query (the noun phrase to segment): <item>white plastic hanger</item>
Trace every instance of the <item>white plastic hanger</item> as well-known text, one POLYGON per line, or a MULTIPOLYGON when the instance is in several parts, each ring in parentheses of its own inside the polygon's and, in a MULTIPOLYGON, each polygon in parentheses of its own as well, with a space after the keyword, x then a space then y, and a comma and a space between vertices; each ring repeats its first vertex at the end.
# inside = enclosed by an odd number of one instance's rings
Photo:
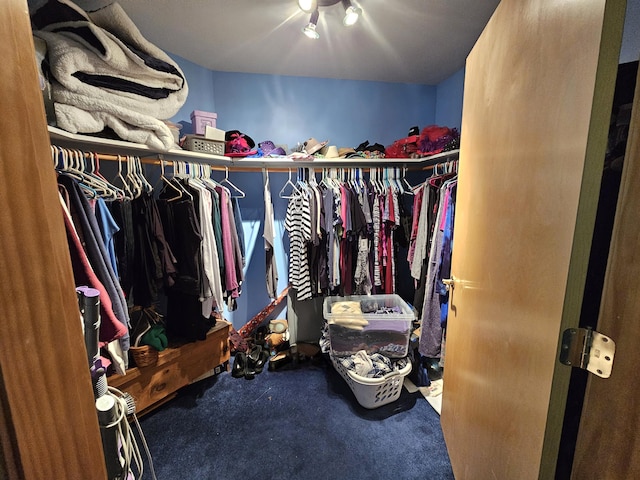
POLYGON ((165 163, 164 159, 160 159, 161 171, 161 175, 159 180, 163 182, 165 186, 164 188, 168 188, 174 191, 178 195, 167 200, 167 201, 171 202, 182 198, 183 194, 183 190, 179 188, 169 179, 165 175, 165 163))
POLYGON ((225 178, 219 183, 224 186, 230 187, 230 193, 232 198, 245 198, 245 193, 231 182, 228 178, 228 167, 225 166, 225 178))
POLYGON ((116 177, 122 184, 122 189, 124 193, 124 198, 129 200, 133 200, 134 196, 127 183, 122 173, 122 159, 121 155, 117 155, 118 161, 118 172, 116 177))
POLYGON ((282 198, 290 199, 302 193, 296 185, 292 182, 291 175, 291 169, 289 169, 289 177, 287 181, 283 186, 279 193, 279 197, 282 198), (292 187, 292 191, 290 195, 286 195, 284 194, 287 187, 287 186, 291 186, 292 187))
POLYGON ((414 195, 414 187, 407 181, 406 176, 407 167, 403 167, 401 182, 403 183, 405 193, 412 195, 414 195))

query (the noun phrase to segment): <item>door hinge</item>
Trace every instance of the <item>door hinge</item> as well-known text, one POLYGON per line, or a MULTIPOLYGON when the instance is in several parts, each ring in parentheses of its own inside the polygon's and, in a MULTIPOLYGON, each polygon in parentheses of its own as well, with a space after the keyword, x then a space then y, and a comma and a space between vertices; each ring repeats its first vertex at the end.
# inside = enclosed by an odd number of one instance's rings
POLYGON ((611 375, 613 360, 615 352, 615 343, 611 338, 604 335, 589 328, 570 328, 563 332, 561 349, 559 361, 566 365, 584 369, 602 378, 607 378, 611 375))

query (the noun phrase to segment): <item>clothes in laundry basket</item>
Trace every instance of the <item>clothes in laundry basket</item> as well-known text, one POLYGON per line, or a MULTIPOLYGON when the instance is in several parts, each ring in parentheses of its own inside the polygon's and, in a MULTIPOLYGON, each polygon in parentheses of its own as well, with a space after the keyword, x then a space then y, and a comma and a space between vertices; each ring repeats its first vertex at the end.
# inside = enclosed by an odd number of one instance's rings
POLYGON ((380 378, 394 371, 400 370, 406 366, 408 359, 404 358, 394 360, 384 355, 376 353, 369 355, 365 350, 361 350, 352 355, 341 357, 338 359, 344 367, 362 377, 371 378, 380 378))

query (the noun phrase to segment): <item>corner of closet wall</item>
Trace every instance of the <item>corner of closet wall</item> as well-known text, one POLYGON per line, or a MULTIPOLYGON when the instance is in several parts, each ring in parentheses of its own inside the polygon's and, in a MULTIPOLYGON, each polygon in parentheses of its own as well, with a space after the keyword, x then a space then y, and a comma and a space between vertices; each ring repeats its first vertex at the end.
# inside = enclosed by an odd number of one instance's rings
POLYGON ((191 112, 198 110, 208 112, 216 112, 213 72, 184 58, 174 54, 169 54, 172 59, 179 65, 183 72, 189 86, 189 94, 186 101, 177 114, 169 120, 182 126, 181 135, 194 133, 191 118, 191 112))
POLYGON ((436 125, 445 125, 451 128, 461 129, 462 121, 462 112, 465 72, 464 66, 457 72, 441 82, 437 86, 435 121, 436 125))

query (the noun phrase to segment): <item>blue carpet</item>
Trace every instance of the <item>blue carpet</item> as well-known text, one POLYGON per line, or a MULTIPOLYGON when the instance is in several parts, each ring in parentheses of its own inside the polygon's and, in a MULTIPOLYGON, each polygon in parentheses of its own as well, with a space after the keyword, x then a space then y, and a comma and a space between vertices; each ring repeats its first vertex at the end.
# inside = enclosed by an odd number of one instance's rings
MULTIPOLYGON (((346 383, 327 360, 303 363, 298 369, 271 372, 266 369, 253 380, 237 379, 226 373, 194 384, 182 390, 178 397, 142 418, 140 422, 151 452, 158 480, 240 479, 245 480, 314 479, 454 479, 440 426, 439 417, 420 393, 410 394, 404 388, 399 400, 371 411, 361 407, 346 383)), ((144 479, 152 478, 146 466, 144 479)))

